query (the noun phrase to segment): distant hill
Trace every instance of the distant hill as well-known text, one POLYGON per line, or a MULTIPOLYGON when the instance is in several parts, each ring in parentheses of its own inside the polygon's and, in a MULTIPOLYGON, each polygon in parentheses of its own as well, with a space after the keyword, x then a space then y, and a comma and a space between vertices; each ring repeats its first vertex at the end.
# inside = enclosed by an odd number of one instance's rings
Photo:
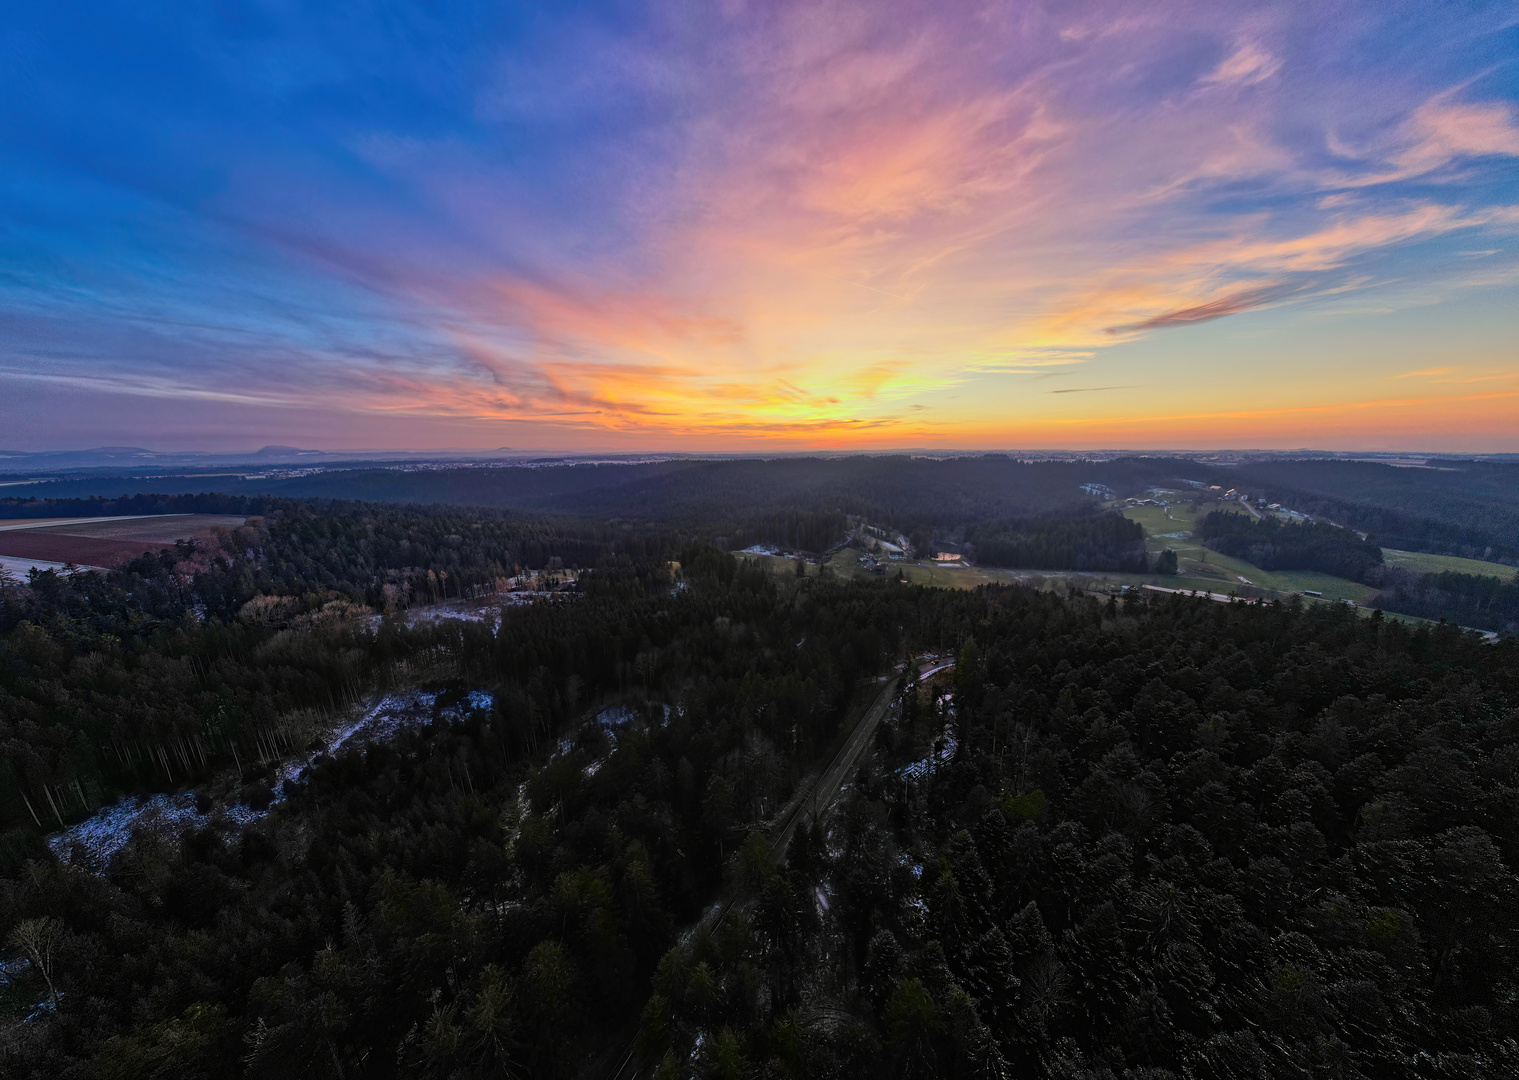
MULTIPOLYGON (((233 464, 178 465, 154 455, 150 468, 131 456, 154 453, 134 448, 106 448, 86 454, 117 455, 117 465, 74 472, 61 455, 50 467, 32 454, 31 474, 49 467, 51 479, 0 488, 5 495, 62 498, 218 493, 478 506, 528 512, 667 524, 719 535, 759 516, 793 512, 857 514, 893 527, 962 530, 981 522, 1086 510, 1098 501, 1082 485, 1100 485, 1119 497, 1141 494, 1151 487, 1185 487, 1187 481, 1233 487, 1364 532, 1383 547, 1519 563, 1519 462, 1433 459, 1426 468, 1367 461, 1273 457, 1228 464, 1179 456, 1030 461, 999 454, 935 457, 902 455, 617 461, 556 458, 461 462, 438 458, 383 462, 331 460, 323 455, 286 462, 283 455, 314 453, 272 445, 233 464)), ((25 476, 13 457, 0 460, 0 468, 25 476)))
POLYGON ((1026 462, 999 455, 942 459, 902 456, 717 460, 671 460, 637 463, 526 462, 518 465, 330 468, 303 475, 96 476, 60 479, 13 489, 15 494, 49 498, 114 497, 142 492, 181 494, 207 492, 464 505, 675 524, 708 524, 795 509, 851 513, 896 526, 950 527, 990 519, 1087 508, 1096 501, 1081 485, 1099 484, 1123 496, 1205 471, 1183 459, 1137 458, 1101 462, 1067 461, 1026 462))
POLYGON ((1379 463, 1340 460, 1256 461, 1229 470, 1233 486, 1368 533, 1380 546, 1510 562, 1519 561, 1519 463, 1438 459, 1423 468, 1396 467, 1379 463))

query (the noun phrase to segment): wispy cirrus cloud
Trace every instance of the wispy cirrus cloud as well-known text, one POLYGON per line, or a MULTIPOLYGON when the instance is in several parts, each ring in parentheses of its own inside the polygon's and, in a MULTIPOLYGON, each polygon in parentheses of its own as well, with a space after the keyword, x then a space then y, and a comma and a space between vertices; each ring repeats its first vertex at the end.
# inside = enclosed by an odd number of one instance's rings
POLYGON ((1204 85, 1250 86, 1264 81, 1275 75, 1281 69, 1282 61, 1252 41, 1244 41, 1214 69, 1200 81, 1204 85))
POLYGON ((1420 104, 1388 134, 1383 134, 1363 146, 1350 146, 1331 130, 1327 142, 1339 158, 1356 161, 1363 169, 1356 173, 1327 173, 1324 183, 1351 189, 1393 184, 1439 173, 1453 166, 1483 158, 1519 157, 1519 121, 1511 104, 1503 101, 1461 101, 1454 90, 1439 92, 1420 104))
POLYGON ((1074 297, 1062 308, 1044 316, 1036 331, 1046 340, 1076 345, 1100 342, 1100 335, 1119 339, 1154 330, 1189 326, 1285 302, 1335 294, 1359 287, 1355 268, 1403 245, 1432 240, 1463 231, 1486 229, 1512 230, 1519 222, 1519 207, 1501 206, 1474 211, 1430 202, 1381 213, 1339 213, 1316 229, 1296 236, 1260 235, 1262 222, 1243 221, 1239 234, 1174 247, 1121 267, 1110 267, 1091 275, 1100 282, 1094 290, 1074 297))
POLYGON ((1106 328, 1107 333, 1116 334, 1191 325, 1260 308, 1290 295, 1295 290, 1290 286, 1275 285, 1238 291, 1208 302, 1161 313, 1131 324, 1106 328))

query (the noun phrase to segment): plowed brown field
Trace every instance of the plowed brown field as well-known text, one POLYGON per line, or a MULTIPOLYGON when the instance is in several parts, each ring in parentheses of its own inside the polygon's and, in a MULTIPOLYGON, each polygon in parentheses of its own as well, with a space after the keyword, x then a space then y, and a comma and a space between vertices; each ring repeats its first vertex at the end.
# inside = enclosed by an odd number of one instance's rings
POLYGON ((179 539, 206 539, 218 528, 235 528, 243 524, 245 518, 222 515, 174 515, 170 516, 131 518, 101 518, 86 522, 78 522, 46 531, 62 534, 117 540, 145 540, 169 544, 179 539))
POLYGON ((0 555, 90 566, 111 567, 134 558, 145 551, 173 546, 162 542, 115 540, 76 536, 58 533, 24 530, 11 533, 0 533, 0 555))
MULTIPOLYGON (((146 551, 169 547, 178 539, 210 540, 218 529, 240 527, 245 518, 219 515, 174 515, 136 518, 102 518, 51 527, 0 530, 0 555, 88 566, 111 567, 127 561, 146 551)), ((18 520, 0 524, 22 524, 18 520)))

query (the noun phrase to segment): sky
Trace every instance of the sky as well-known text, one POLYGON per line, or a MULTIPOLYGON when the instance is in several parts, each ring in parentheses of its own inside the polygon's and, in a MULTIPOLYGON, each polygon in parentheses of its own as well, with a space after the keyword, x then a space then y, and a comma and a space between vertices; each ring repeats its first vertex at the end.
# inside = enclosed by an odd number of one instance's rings
POLYGON ((976 2, 721 0, 641 4, 126 2, 52 0, 11 10, 0 44, 0 449, 58 449, 110 445, 233 451, 258 447, 776 452, 904 448, 1268 448, 1519 452, 1519 11, 1512 3, 976 2))

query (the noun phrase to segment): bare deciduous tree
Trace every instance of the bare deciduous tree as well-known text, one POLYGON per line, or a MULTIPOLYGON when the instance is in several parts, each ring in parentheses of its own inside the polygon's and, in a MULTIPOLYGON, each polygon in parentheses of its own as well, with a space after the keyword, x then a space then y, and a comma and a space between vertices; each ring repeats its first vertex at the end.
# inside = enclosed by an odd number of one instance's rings
POLYGON ((58 996, 53 980, 54 952, 63 932, 63 923, 54 917, 39 917, 22 921, 13 930, 9 939, 11 944, 25 953, 47 983, 51 1003, 56 1007, 58 996))

